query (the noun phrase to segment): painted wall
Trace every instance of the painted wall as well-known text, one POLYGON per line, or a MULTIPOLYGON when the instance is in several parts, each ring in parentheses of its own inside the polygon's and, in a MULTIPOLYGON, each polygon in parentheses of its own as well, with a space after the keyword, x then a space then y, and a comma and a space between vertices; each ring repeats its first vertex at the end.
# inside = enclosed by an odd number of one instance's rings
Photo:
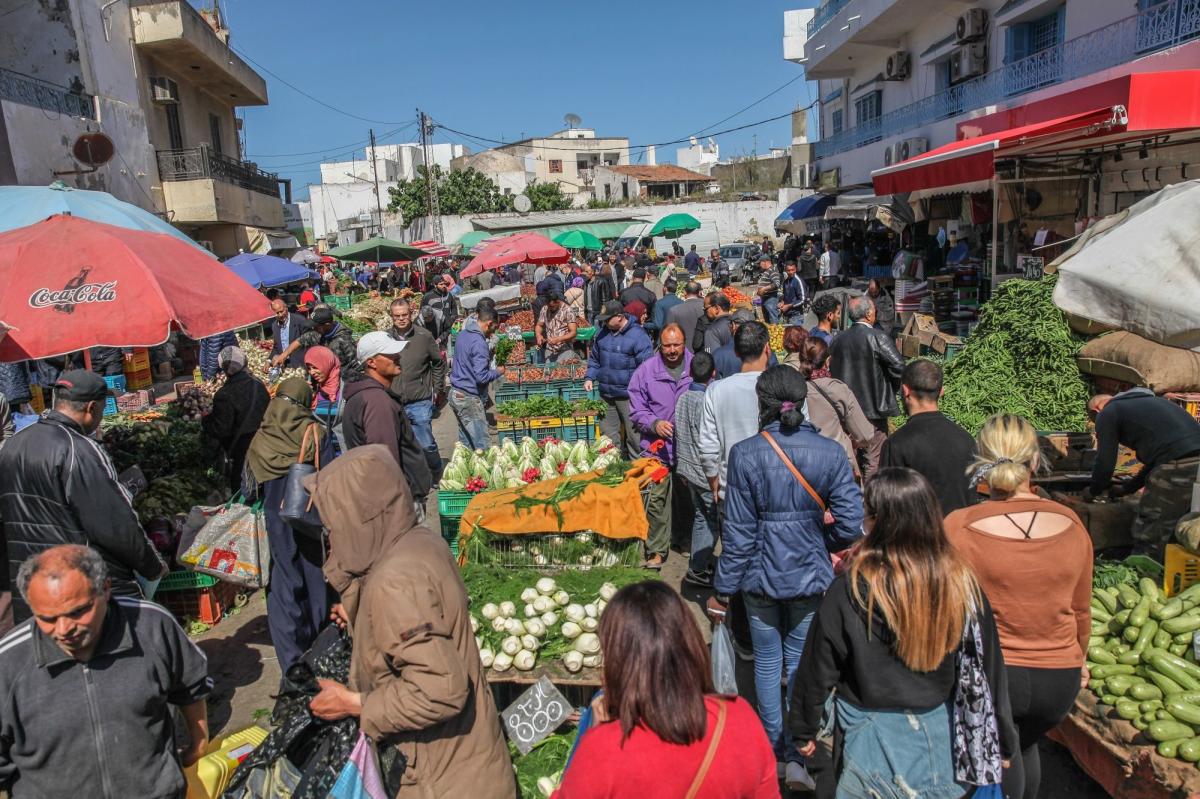
MULTIPOLYGON (((312 226, 314 235, 319 239, 338 231, 338 220, 376 213, 376 201, 374 197, 373 184, 360 182, 346 183, 310 184, 309 188, 312 213, 312 226)), ((388 189, 399 184, 380 180, 379 207, 386 209, 390 198, 388 189)))

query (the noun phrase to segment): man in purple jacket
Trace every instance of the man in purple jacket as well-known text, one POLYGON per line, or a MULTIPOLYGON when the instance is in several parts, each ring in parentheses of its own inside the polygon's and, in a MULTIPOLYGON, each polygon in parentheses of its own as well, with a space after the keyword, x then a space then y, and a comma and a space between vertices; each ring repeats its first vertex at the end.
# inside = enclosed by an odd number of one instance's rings
MULTIPOLYGON (((689 369, 692 356, 685 345, 685 335, 679 324, 669 324, 661 331, 659 355, 648 359, 635 370, 629 382, 629 405, 630 421, 641 436, 642 453, 658 457, 667 466, 673 466, 673 445, 675 409, 678 398, 687 390, 692 381, 689 369)), ((650 525, 647 568, 660 568, 665 561, 670 547, 672 530, 672 478, 668 477, 652 487, 647 515, 650 525)))

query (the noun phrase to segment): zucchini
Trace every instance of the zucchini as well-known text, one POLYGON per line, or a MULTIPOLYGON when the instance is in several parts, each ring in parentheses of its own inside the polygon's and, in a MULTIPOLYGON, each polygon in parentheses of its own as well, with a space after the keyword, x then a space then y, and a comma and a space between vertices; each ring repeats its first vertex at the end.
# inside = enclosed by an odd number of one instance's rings
POLYGON ((1176 598, 1185 601, 1200 602, 1200 583, 1197 583, 1190 586, 1179 594, 1176 598))
POLYGON ((1200 666, 1193 662, 1190 662, 1184 659, 1161 650, 1154 650, 1155 654, 1164 655, 1173 665, 1189 674, 1194 680, 1200 680, 1200 666))
POLYGON ((1156 749, 1159 755, 1166 758, 1176 758, 1179 744, 1192 739, 1188 738, 1180 738, 1158 743, 1156 749))
POLYGON ((1149 597, 1153 601, 1162 599, 1162 594, 1158 586, 1154 581, 1147 577, 1142 577, 1139 581, 1138 586, 1140 591, 1144 597, 1149 597))
POLYGON ((1158 700, 1162 699, 1163 695, 1162 691, 1155 685, 1144 683, 1132 684, 1127 692, 1130 697, 1139 701, 1158 700))
POLYGON ((1162 628, 1173 635, 1185 633, 1192 633, 1200 628, 1200 615, 1187 614, 1182 616, 1166 620, 1162 624, 1162 628))
POLYGON ((1112 620, 1113 615, 1107 612, 1099 603, 1093 602, 1090 608, 1090 612, 1093 623, 1098 622, 1105 623, 1105 624, 1112 620))
POLYGON ((1110 706, 1114 707, 1121 698, 1111 693, 1104 693, 1100 699, 1101 703, 1110 706))
POLYGON ((1169 601, 1158 610, 1158 620, 1163 621, 1178 617, 1184 612, 1183 602, 1180 599, 1176 598, 1169 601))
POLYGON ((1171 716, 1169 712, 1164 709, 1156 710, 1156 715, 1160 720, 1169 721, 1176 721, 1173 716, 1171 716))
POLYGON ((1181 743, 1177 749, 1177 757, 1187 762, 1194 763, 1200 760, 1200 737, 1194 737, 1181 743))
POLYGON ((1122 653, 1115 659, 1118 664, 1136 665, 1140 662, 1140 651, 1131 650, 1128 652, 1122 653))
POLYGON ((1149 613, 1152 601, 1149 596, 1143 596, 1142 598, 1134 608, 1128 618, 1128 624, 1133 627, 1142 627, 1149 618, 1149 613))
POLYGON ((1140 653, 1149 647, 1155 635, 1157 634, 1159 625, 1156 621, 1149 619, 1141 626, 1140 633, 1136 639, 1133 648, 1134 652, 1140 653))
POLYGON ((1182 692, 1183 688, 1173 680, 1166 676, 1152 670, 1148 670, 1147 675, 1148 679, 1166 695, 1182 692))
POLYGON ((1152 741, 1160 742, 1178 739, 1191 739, 1194 735, 1192 728, 1177 721, 1159 720, 1149 725, 1146 731, 1147 735, 1152 741))
POLYGON ((1130 675, 1117 675, 1106 678, 1106 684, 1109 693, 1123 697, 1128 693, 1134 684, 1134 677, 1130 675))
POLYGON ((1139 703, 1139 710, 1143 713, 1155 712, 1163 708, 1163 702, 1157 698, 1153 700, 1143 701, 1139 703))
POLYGON ((1190 648, 1190 644, 1176 643, 1172 643, 1166 648, 1169 653, 1176 656, 1181 657, 1186 655, 1190 648))
POLYGON ((1098 665, 1103 664, 1111 665, 1116 663, 1116 659, 1114 655, 1101 647, 1091 647, 1088 651, 1088 660, 1098 665))
MULTIPOLYGON (((1122 636, 1125 641, 1132 645, 1138 641, 1142 628, 1147 625, 1136 626, 1131 624, 1125 628, 1122 634, 1122 636)), ((1138 653, 1143 650, 1137 649, 1138 653)))
POLYGON ((1118 700, 1115 708, 1118 716, 1126 720, 1130 721, 1141 716, 1137 702, 1122 698, 1118 700))
POLYGON ((1180 691, 1166 695, 1170 697, 1178 698, 1193 704, 1200 705, 1200 692, 1180 691))
POLYGON ((1167 648, 1174 643, 1172 635, 1161 628, 1155 633, 1152 643, 1155 648, 1167 648))
MULTIPOLYGON (((1150 723, 1148 723, 1140 716, 1134 720, 1130 723, 1139 731, 1146 731, 1150 725, 1150 723)), ((1153 723, 1159 723, 1157 722, 1150 722, 1153 723)))
POLYGON ((1172 638, 1172 643, 1192 644, 1194 637, 1194 632, 1185 632, 1174 635, 1172 638))
POLYGON ((1107 681, 1103 679, 1090 678, 1088 686, 1089 690, 1093 691, 1097 696, 1101 696, 1106 692, 1104 689, 1107 681))
POLYGON ((1117 585, 1119 596, 1119 601, 1122 607, 1129 609, 1133 608, 1140 603, 1141 597, 1139 593, 1131 587, 1125 584, 1117 585))
POLYGON ((1110 615, 1116 614, 1119 609, 1119 606, 1115 595, 1101 589, 1093 592, 1093 600, 1100 602, 1105 608, 1110 615))
MULTIPOLYGON (((1091 672, 1091 676, 1101 679, 1106 679, 1113 676, 1122 675, 1133 675, 1135 666, 1120 664, 1115 665, 1104 665, 1098 666, 1091 672)), ((1190 687, 1189 690, 1197 690, 1190 687)))
POLYGON ((1195 725, 1200 725, 1200 707, 1188 701, 1179 695, 1175 695, 1167 698, 1164 702, 1164 708, 1176 719, 1184 723, 1195 725))
POLYGON ((1106 638, 1102 636, 1091 636, 1088 641, 1088 647, 1089 649, 1094 646, 1097 646, 1103 648, 1105 643, 1108 642, 1106 638))

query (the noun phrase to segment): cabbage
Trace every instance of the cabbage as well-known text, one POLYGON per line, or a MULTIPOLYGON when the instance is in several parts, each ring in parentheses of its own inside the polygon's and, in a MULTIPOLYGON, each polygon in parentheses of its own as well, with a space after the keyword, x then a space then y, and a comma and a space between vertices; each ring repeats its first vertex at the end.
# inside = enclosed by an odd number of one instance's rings
POLYGON ((443 476, 439 486, 440 490, 455 491, 460 491, 465 489, 465 483, 461 481, 443 476))
POLYGON ((580 472, 585 472, 589 470, 589 452, 587 443, 581 440, 576 442, 572 448, 569 458, 570 463, 576 467, 580 472))
POLYGON ((521 440, 520 447, 521 453, 533 460, 540 458, 541 453, 537 443, 531 438, 525 437, 521 440))
POLYGON ((498 488, 505 487, 507 483, 507 479, 504 471, 501 466, 497 464, 492 469, 488 478, 489 487, 494 488, 498 488))
POLYGON ((517 446, 510 437, 504 441, 501 446, 502 451, 511 461, 517 458, 519 454, 519 450, 517 446))
POLYGON ((547 480, 558 476, 557 464, 551 456, 545 455, 537 466, 542 475, 542 479, 547 480))
POLYGON ((601 435, 591 446, 592 452, 599 453, 607 447, 614 445, 611 439, 605 435, 601 435))

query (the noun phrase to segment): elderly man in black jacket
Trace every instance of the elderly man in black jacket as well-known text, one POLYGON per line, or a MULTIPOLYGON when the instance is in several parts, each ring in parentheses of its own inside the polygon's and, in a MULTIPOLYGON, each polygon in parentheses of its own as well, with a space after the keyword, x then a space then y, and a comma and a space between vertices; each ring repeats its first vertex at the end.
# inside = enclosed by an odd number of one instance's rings
POLYGON ((272 323, 273 345, 271 352, 273 365, 282 365, 286 368, 303 369, 304 348, 289 348, 293 342, 297 342, 303 334, 311 330, 311 323, 300 315, 291 313, 286 303, 277 299, 270 304, 275 317, 272 323), (287 350, 287 356, 283 358, 279 357, 287 350), (281 363, 274 363, 277 359, 281 363))
MULTIPOLYGON (((64 543, 78 543, 96 549, 107 564, 114 595, 142 597, 136 574, 153 581, 166 572, 166 567, 140 525, 127 491, 119 484, 113 463, 92 435, 100 425, 108 392, 103 378, 87 370, 64 371, 55 384, 54 409, 7 442, 0 454, 0 516, 9 567, 2 584, 6 591, 22 562, 39 552, 64 543)), ((18 622, 30 617, 29 607, 18 597, 13 596, 13 618, 18 622)))
POLYGON ((887 434, 888 418, 899 414, 896 396, 904 368, 904 362, 890 337, 874 327, 876 312, 873 302, 866 296, 857 296, 848 301, 848 315, 853 325, 834 339, 830 352, 832 377, 846 383, 852 390, 866 416, 878 430, 887 434))
POLYGON ((212 411, 201 421, 203 432, 220 446, 228 461, 227 474, 231 491, 236 493, 240 486, 245 457, 251 442, 261 423, 270 398, 265 385, 246 370, 247 360, 245 353, 235 345, 223 349, 216 358, 217 367, 226 377, 226 381, 213 397, 212 411))

